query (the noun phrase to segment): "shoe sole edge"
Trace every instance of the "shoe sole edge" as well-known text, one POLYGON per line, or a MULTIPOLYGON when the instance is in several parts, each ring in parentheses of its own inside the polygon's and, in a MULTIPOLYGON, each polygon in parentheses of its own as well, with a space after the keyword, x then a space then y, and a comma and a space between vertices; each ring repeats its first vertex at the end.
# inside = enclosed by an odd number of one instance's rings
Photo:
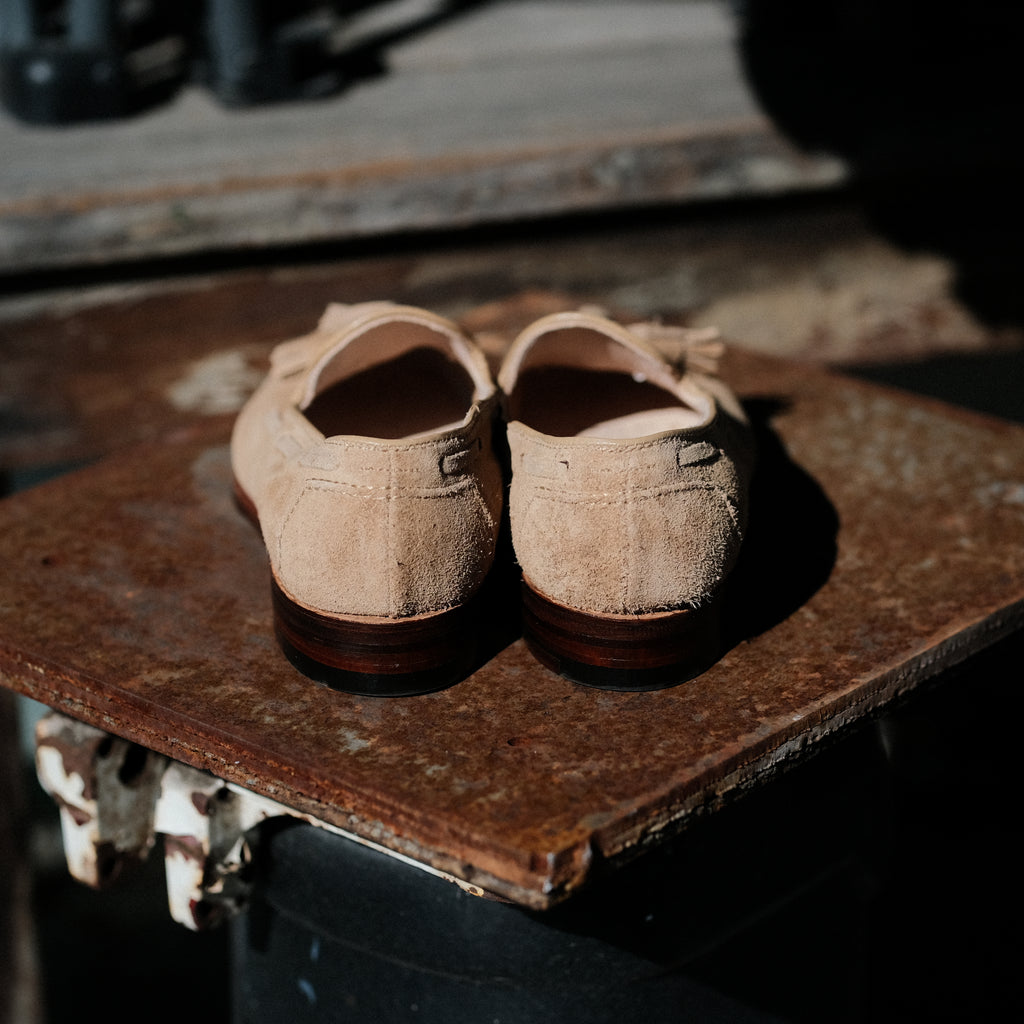
POLYGON ((640 692, 671 687, 700 675, 718 660, 722 651, 721 598, 700 607, 636 615, 606 615, 584 612, 556 602, 539 592, 524 578, 522 582, 523 633, 527 646, 540 663, 570 680, 602 689, 640 692))

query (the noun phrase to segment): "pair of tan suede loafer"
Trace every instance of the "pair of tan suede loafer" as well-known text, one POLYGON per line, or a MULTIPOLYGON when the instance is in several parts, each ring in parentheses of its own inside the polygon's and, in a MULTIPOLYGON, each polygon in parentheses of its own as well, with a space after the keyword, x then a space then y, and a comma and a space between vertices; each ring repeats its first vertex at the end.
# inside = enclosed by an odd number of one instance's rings
POLYGON ((718 613, 723 584, 735 561, 743 537, 753 445, 745 417, 733 394, 696 355, 691 333, 644 324, 627 327, 585 310, 540 318, 513 341, 495 383, 483 354, 459 325, 424 310, 379 302, 329 308, 313 333, 275 347, 269 374, 237 417, 230 445, 237 499, 262 532, 271 565, 275 628, 285 652, 302 667, 323 667, 331 684, 354 693, 396 695, 427 692, 453 683, 472 668, 480 592, 495 562, 507 491, 513 554, 522 571, 522 620, 525 639, 538 660, 571 679, 611 689, 651 689, 690 679, 719 656, 718 613))

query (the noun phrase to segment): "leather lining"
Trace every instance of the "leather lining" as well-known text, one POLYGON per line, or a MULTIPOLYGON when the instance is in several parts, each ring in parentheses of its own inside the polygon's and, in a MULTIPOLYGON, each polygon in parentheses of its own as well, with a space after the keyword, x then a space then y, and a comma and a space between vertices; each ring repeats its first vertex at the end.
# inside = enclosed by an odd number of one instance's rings
POLYGON ((608 372, 564 366, 544 366, 525 369, 517 382, 511 417, 544 434, 563 437, 578 436, 618 439, 644 436, 667 430, 684 429, 700 424, 703 416, 684 406, 671 394, 649 382, 636 380, 620 371, 608 372))
POLYGON ((377 363, 336 381, 315 396, 305 411, 306 418, 326 436, 350 435, 392 439, 405 438, 444 430, 465 421, 473 401, 474 383, 463 367, 437 348, 419 347, 385 362, 377 363))

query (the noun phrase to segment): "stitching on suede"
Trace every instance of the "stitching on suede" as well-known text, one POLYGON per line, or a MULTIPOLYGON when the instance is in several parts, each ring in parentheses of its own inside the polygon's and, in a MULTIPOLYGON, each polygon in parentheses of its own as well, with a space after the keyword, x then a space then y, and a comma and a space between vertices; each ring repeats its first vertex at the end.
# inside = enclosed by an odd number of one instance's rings
POLYGON ((449 484, 439 485, 435 487, 414 487, 398 483, 377 485, 369 484, 358 484, 345 481, 313 480, 307 481, 304 490, 314 490, 328 492, 343 492, 355 497, 382 500, 394 497, 444 497, 459 493, 473 486, 473 477, 455 479, 449 484))
POLYGON ((667 485, 642 488, 634 488, 617 497, 609 496, 596 497, 593 490, 579 491, 571 491, 565 488, 548 487, 541 484, 534 484, 529 488, 536 496, 567 503, 601 506, 623 505, 631 503, 637 498, 657 497, 662 495, 692 491, 719 492, 727 497, 727 492, 716 484, 697 481, 688 483, 684 482, 667 485))
POLYGON ((550 488, 533 487, 534 494, 529 497, 530 502, 547 500, 548 501, 587 507, 615 507, 622 508, 632 504, 638 504, 638 500, 661 497, 667 495, 701 491, 715 496, 720 499, 734 524, 738 528, 738 513, 727 491, 715 485, 695 483, 669 487, 644 489, 640 491, 633 491, 618 498, 600 499, 589 498, 579 494, 570 494, 550 488))
MULTIPOLYGON (((529 445, 559 454, 577 452, 582 456, 597 454, 618 455, 673 445, 682 438, 674 434, 667 437, 661 437, 651 440, 614 445, 595 443, 566 445, 563 441, 553 443, 537 438, 530 438, 529 445)), ((692 438, 685 438, 687 444, 707 440, 704 435, 692 438)), ((708 432, 708 426, 698 428, 702 434, 708 432)))

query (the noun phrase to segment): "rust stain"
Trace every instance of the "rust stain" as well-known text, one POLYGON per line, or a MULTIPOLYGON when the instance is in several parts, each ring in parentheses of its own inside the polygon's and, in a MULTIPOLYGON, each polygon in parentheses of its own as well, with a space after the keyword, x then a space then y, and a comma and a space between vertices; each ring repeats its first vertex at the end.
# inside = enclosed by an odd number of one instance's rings
POLYGON ((209 817, 214 800, 208 794, 200 792, 192 792, 190 799, 192 804, 200 815, 209 817))
POLYGON ((92 814, 80 807, 72 804, 58 795, 53 795, 54 802, 67 812, 74 824, 81 827, 93 820, 92 814))
MULTIPOLYGON (((97 796, 96 760, 108 754, 112 742, 111 737, 103 734, 88 736, 84 738, 73 734, 66 730, 37 739, 37 747, 42 748, 47 747, 58 751, 64 772, 70 777, 76 776, 83 782, 82 798, 87 801, 95 800, 97 796)), ((77 824, 83 824, 91 817, 83 811, 68 805, 69 810, 75 818, 77 824)))
POLYGON ((165 854, 168 858, 177 856, 204 866, 207 856, 202 844, 195 837, 186 836, 164 835, 165 854))

